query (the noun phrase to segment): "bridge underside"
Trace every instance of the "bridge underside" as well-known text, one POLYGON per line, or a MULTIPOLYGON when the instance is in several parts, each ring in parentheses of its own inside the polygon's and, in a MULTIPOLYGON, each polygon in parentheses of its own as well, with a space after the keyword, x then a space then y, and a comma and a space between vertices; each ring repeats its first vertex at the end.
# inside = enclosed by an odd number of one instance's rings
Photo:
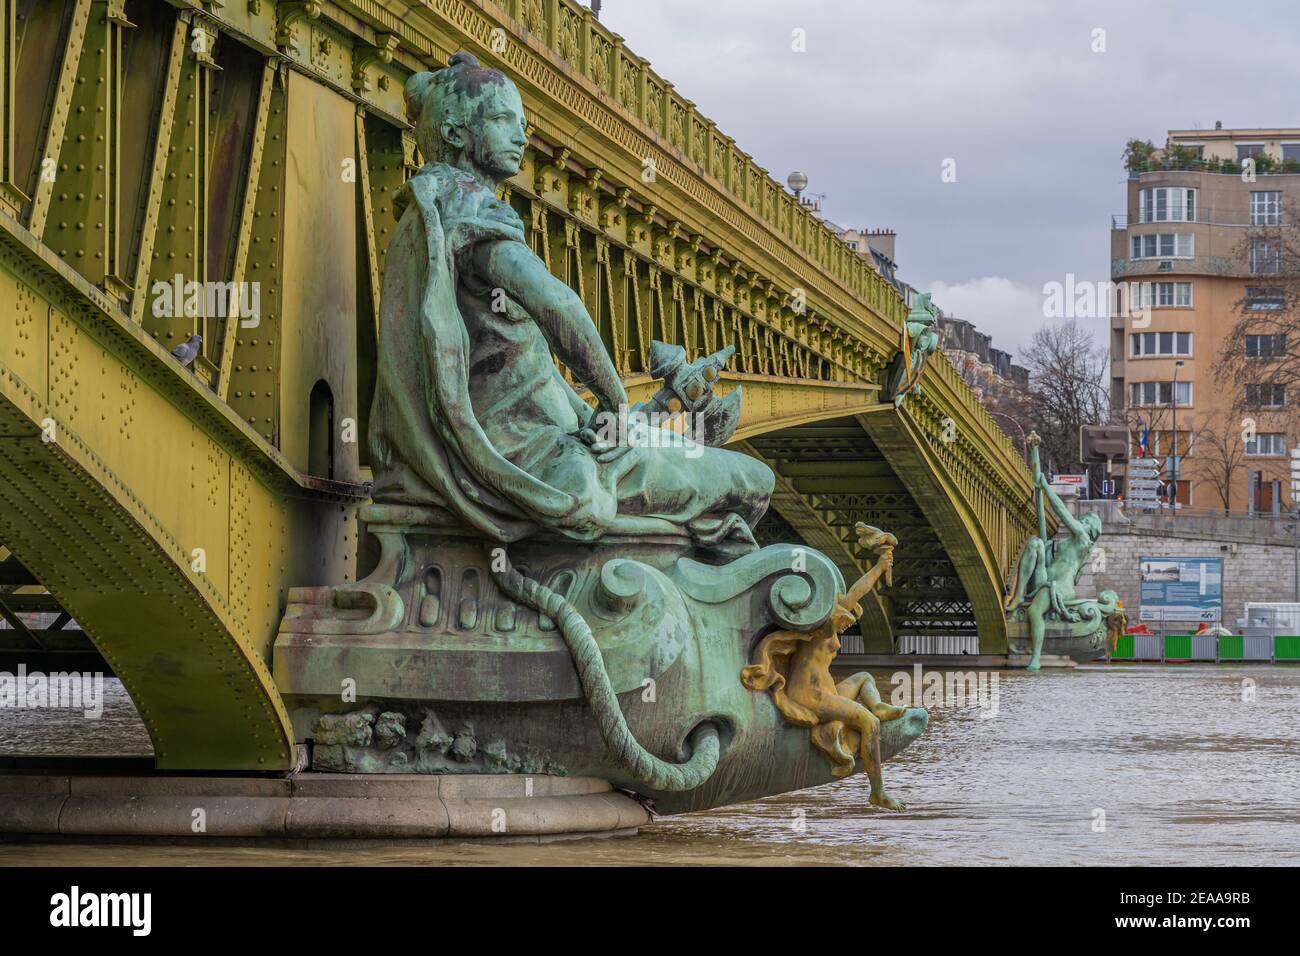
POLYGON ((894 533, 901 541, 895 553, 894 585, 883 592, 879 606, 868 607, 861 628, 866 652, 891 653, 902 636, 980 635, 981 652, 1005 652, 1005 627, 1000 607, 1000 594, 989 594, 986 569, 970 548, 950 549, 945 542, 966 533, 954 508, 922 477, 916 478, 914 457, 897 442, 888 442, 889 454, 872 438, 906 428, 903 415, 891 405, 878 405, 865 414, 832 418, 764 433, 741 442, 736 447, 767 462, 779 476, 770 514, 757 530, 761 541, 775 540, 788 533, 831 556, 849 581, 871 565, 871 558, 858 547, 853 528, 860 521, 894 533))

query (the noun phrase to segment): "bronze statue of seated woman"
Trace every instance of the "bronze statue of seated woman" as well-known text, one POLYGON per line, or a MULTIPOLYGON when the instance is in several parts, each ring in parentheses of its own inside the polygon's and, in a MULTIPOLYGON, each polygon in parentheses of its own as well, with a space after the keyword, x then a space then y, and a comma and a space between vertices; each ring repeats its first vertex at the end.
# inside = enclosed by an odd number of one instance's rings
POLYGON ((680 441, 603 442, 592 416, 626 412, 628 399, 618 374, 579 295, 550 273, 528 244, 520 217, 496 196, 497 185, 519 171, 526 142, 522 101, 514 84, 502 72, 480 66, 471 54, 458 52, 445 70, 414 75, 407 85, 408 109, 427 163, 402 190, 398 204, 404 210, 386 257, 377 384, 370 429, 375 503, 443 508, 471 530, 503 545, 545 530, 582 543, 612 536, 685 535, 693 545, 729 557, 755 549, 751 528, 766 510, 775 479, 763 462, 720 448, 689 448, 680 441), (576 394, 554 364, 553 352, 596 397, 595 411, 576 394))

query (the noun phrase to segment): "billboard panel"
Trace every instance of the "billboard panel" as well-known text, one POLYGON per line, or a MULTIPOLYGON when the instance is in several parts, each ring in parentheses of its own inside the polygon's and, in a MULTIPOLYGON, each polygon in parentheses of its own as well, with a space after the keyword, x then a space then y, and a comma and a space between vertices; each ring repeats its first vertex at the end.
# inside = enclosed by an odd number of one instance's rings
POLYGON ((1222 582, 1223 570, 1221 557, 1173 557, 1153 556, 1140 558, 1140 620, 1145 621, 1220 621, 1222 612, 1222 582))

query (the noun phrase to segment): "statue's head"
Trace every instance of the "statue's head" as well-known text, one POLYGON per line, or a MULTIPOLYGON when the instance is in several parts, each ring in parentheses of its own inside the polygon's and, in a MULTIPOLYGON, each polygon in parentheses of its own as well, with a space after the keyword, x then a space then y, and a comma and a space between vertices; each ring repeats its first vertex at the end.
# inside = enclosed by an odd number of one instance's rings
POLYGON ((527 141, 522 102, 516 86, 501 71, 480 66, 475 56, 467 52, 458 52, 451 57, 448 67, 436 72, 422 72, 414 75, 406 82, 405 95, 408 117, 415 126, 417 142, 426 159, 459 166, 493 182, 498 182, 518 173, 527 141))
POLYGON ((1085 529, 1091 541, 1095 542, 1099 539, 1102 529, 1102 522, 1100 516, 1095 513, 1090 513, 1081 517, 1080 522, 1085 529))
POLYGON ((931 301, 931 293, 924 293, 916 295, 906 321, 927 324, 932 324, 936 319, 935 309, 931 301))

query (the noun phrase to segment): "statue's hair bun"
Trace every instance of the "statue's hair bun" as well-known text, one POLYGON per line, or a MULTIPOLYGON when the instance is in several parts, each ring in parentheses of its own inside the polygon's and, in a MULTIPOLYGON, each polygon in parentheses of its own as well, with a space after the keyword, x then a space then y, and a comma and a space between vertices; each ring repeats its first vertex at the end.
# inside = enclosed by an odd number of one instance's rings
POLYGON ((449 68, 453 68, 462 65, 472 68, 479 68, 480 64, 475 55, 467 51, 458 51, 451 56, 449 60, 449 68))
POLYGON ((435 81, 435 74, 426 71, 413 74, 407 81, 404 87, 404 97, 407 115, 410 122, 418 125, 420 119, 423 112, 427 94, 435 81))

